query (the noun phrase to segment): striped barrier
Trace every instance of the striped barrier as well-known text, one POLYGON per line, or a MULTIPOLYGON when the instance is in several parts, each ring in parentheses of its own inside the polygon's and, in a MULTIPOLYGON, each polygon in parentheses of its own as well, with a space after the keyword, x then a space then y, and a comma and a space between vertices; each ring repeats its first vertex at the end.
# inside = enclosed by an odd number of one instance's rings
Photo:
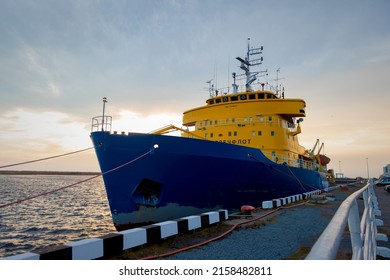
POLYGON ((314 195, 319 195, 323 191, 319 190, 315 190, 315 191, 308 192, 291 196, 265 201, 262 202, 262 208, 265 209, 269 209, 281 207, 281 206, 303 200, 303 199, 307 199, 314 195))
POLYGON ((218 211, 203 213, 204 214, 185 217, 175 220, 158 223, 146 226, 108 234, 97 238, 91 238, 70 242, 63 245, 53 246, 47 248, 3 258, 3 260, 90 260, 104 258, 120 254, 124 250, 134 248, 143 245, 157 243, 166 238, 170 237, 214 224, 228 219, 228 214, 227 210, 220 210, 218 211))

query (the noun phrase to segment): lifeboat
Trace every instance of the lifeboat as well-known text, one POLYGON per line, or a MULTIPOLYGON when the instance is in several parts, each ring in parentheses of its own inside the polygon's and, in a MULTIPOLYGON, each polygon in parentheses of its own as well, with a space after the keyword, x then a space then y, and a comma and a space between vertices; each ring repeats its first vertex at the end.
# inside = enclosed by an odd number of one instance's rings
POLYGON ((319 155, 320 164, 322 165, 326 165, 330 162, 330 158, 322 154, 319 155))

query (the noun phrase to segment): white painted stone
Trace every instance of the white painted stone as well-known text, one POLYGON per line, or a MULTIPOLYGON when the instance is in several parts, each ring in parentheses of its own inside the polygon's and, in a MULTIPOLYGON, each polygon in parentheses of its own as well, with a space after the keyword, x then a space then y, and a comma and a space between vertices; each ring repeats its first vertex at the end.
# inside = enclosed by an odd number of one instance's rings
POLYGON ((280 207, 281 206, 281 202, 280 199, 274 199, 272 200, 276 202, 276 207, 280 207))
POLYGON ((228 211, 224 209, 222 209, 218 211, 223 211, 224 215, 224 219, 227 220, 228 218, 228 211))
POLYGON ((273 208, 273 204, 272 201, 263 201, 262 204, 262 208, 265 209, 271 209, 273 208))
POLYGON ((386 258, 390 258, 390 249, 386 247, 378 246, 376 250, 377 254, 378 255, 386 258))
POLYGON ((64 245, 71 246, 72 248, 72 259, 75 260, 89 260, 98 258, 103 256, 103 240, 98 238, 88 238, 90 239, 85 239, 68 243, 64 245))
POLYGON ((375 222, 377 226, 384 226, 384 224, 383 220, 379 219, 375 219, 375 222))
POLYGON ((388 238, 387 235, 381 233, 377 233, 376 240, 377 241, 379 241, 388 242, 388 238))
POLYGON ((209 216, 209 224, 219 223, 218 222, 220 221, 219 217, 219 213, 217 212, 206 212, 208 213, 203 213, 209 216))
POLYGON ((373 209, 375 217, 376 216, 381 217, 382 215, 381 216, 381 211, 378 209, 373 209))
POLYGON ((201 227, 201 220, 200 216, 187 216, 189 217, 185 217, 182 219, 187 219, 188 221, 188 230, 191 230, 196 229, 201 227))
POLYGON ((118 232, 118 233, 123 235, 123 250, 146 244, 147 240, 146 228, 133 228, 135 229, 130 229, 118 232))
POLYGON ((162 222, 154 224, 160 226, 161 232, 161 238, 165 238, 170 236, 177 235, 178 233, 178 227, 177 222, 173 221, 165 221, 167 222, 162 222))
POLYGON ((19 254, 3 258, 1 259, 6 260, 39 260, 39 258, 40 256, 41 255, 29 252, 27 253, 19 254))

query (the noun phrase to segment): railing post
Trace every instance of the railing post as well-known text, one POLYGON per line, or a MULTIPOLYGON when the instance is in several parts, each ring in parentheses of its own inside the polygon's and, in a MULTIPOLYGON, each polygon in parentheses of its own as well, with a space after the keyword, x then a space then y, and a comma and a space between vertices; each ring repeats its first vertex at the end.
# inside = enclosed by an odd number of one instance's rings
POLYGON ((350 209, 348 217, 348 225, 351 237, 352 253, 352 259, 357 260, 362 259, 362 240, 360 227, 360 223, 359 212, 357 202, 355 199, 352 203, 351 209, 350 209))

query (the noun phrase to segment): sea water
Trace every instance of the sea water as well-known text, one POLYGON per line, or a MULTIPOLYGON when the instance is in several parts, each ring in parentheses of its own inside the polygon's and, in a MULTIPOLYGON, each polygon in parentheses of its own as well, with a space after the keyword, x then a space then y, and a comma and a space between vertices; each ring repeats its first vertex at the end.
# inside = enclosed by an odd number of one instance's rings
MULTIPOLYGON (((98 237, 110 233, 115 232, 102 179, 100 176, 92 180, 49 194, 9 206, 0 209, 0 258, 12 255, 29 252, 38 249, 46 248, 52 245, 62 245, 68 242, 87 238, 98 237)), ((91 177, 82 175, 0 175, 0 205, 26 198, 73 184, 91 177)))

